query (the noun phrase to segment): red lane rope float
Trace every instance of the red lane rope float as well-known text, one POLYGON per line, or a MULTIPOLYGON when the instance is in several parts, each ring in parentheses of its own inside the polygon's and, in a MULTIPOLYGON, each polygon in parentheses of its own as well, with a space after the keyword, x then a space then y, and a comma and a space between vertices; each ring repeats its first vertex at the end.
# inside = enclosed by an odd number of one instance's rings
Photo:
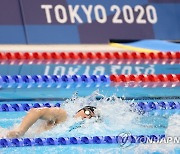
POLYGON ((113 82, 128 82, 132 81, 137 82, 179 82, 180 80, 180 74, 161 74, 155 75, 157 74, 153 74, 143 75, 145 74, 136 75, 130 74, 132 75, 125 75, 121 74, 119 75, 114 74, 110 75, 110 80, 113 82))
POLYGON ((175 59, 180 59, 180 52, 164 52, 152 53, 154 52, 149 53, 129 52, 0 52, 0 60, 69 60, 94 60, 109 59, 114 60, 122 59, 137 60, 143 60, 141 59, 148 60, 161 60, 168 59, 173 60, 171 59, 177 60, 175 59))

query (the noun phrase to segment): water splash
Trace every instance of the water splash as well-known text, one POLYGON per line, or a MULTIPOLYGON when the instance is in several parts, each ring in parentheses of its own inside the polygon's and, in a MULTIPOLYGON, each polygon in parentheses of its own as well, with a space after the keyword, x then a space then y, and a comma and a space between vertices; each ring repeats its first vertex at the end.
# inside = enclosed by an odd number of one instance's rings
MULTIPOLYGON (((122 133, 130 133, 134 135, 159 134, 168 134, 173 135, 171 134, 177 135, 179 129, 180 123, 180 115, 175 115, 171 116, 168 121, 168 117, 150 116, 139 115, 138 113, 131 111, 130 102, 125 101, 120 99, 115 95, 108 97, 99 93, 99 91, 95 91, 89 96, 83 97, 79 97, 77 92, 71 97, 73 98, 68 99, 63 103, 61 107, 67 111, 68 115, 68 119, 65 123, 60 124, 52 130, 37 134, 38 130, 44 122, 40 120, 31 128, 27 132, 24 137, 58 137, 62 136, 66 137, 71 136, 96 136, 114 135, 116 136, 122 133), (79 109, 88 105, 96 106, 101 116, 102 121, 98 122, 95 121, 98 119, 94 118, 85 120, 85 123, 81 127, 70 132, 68 131, 70 126, 77 122, 81 121, 81 119, 77 119, 73 118, 73 117, 79 109), (164 124, 164 123, 168 123, 168 127, 164 124), (98 101, 97 98, 101 98, 98 101)), ((166 145, 166 149, 163 145, 156 144, 146 145, 142 144, 135 147, 132 145, 130 145, 131 148, 127 147, 122 150, 126 152, 132 149, 137 153, 143 153, 146 151, 154 152, 157 151, 163 152, 168 151, 173 151, 176 146, 172 145, 166 145)), ((76 151, 83 152, 91 151, 93 154, 95 151, 99 151, 99 153, 110 152, 115 149, 115 151, 122 152, 121 146, 117 145, 111 145, 111 147, 103 148, 103 145, 94 149, 94 146, 88 145, 88 148, 80 147, 81 146, 74 147, 70 147, 76 149, 76 151)), ((62 152, 70 148, 66 147, 61 147, 62 152)), ((16 127, 18 123, 16 121, 13 127, 16 127)), ((7 131, 0 128, 0 131, 7 131)), ((51 147, 55 150, 58 147, 51 147)), ((45 151, 47 152, 49 148, 45 151)))
MULTIPOLYGON (((166 154, 172 153, 176 153, 176 149, 178 151, 180 151, 180 140, 179 141, 179 144, 178 142, 164 142, 160 143, 146 144, 142 144, 138 145, 135 149, 135 153, 140 154, 144 154, 145 151, 149 153, 153 153, 156 152, 166 154)), ((170 137, 179 137, 179 138, 180 139, 180 132, 179 130, 180 126, 180 115, 174 114, 176 115, 172 115, 169 119, 168 122, 168 126, 165 132, 165 136, 170 137)))
MULTIPOLYGON (((84 97, 78 97, 78 93, 75 93, 72 98, 68 99, 63 103, 61 107, 67 111, 68 115, 68 120, 64 123, 60 124, 56 127, 50 131, 44 132, 38 135, 40 137, 46 137, 69 136, 85 136, 108 135, 117 135, 123 132, 131 132, 131 134, 152 134, 158 130, 159 133, 164 133, 164 128, 158 128, 155 124, 159 122, 157 118, 152 119, 152 117, 144 117, 145 118, 151 118, 149 121, 153 122, 151 124, 143 122, 143 116, 131 111, 130 102, 125 101, 120 99, 115 95, 111 96, 112 97, 107 97, 99 93, 99 91, 94 91, 90 96, 84 97), (96 122, 97 120, 96 118, 86 119, 84 123, 81 127, 70 132, 68 131, 71 126, 76 123, 82 120, 73 118, 77 111, 87 105, 96 106, 100 115, 102 120, 100 122, 96 122), (101 98, 98 101, 97 98, 101 98)), ((26 133, 25 137, 32 137, 32 133, 37 137, 34 132, 37 128, 35 127, 40 126, 40 122, 34 126, 26 133)))

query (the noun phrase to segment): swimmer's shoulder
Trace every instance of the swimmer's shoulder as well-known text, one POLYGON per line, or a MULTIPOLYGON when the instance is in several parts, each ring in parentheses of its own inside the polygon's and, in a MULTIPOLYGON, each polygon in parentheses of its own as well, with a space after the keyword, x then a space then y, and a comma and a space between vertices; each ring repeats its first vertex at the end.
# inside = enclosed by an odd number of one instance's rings
POLYGON ((58 114, 56 115, 61 114, 67 114, 67 113, 64 109, 57 107, 53 107, 49 108, 47 107, 43 107, 41 108, 34 108, 30 110, 33 110, 34 112, 39 111, 37 112, 42 112, 48 114, 46 113, 51 114, 58 114))
POLYGON ((51 112, 55 115, 57 119, 62 120, 63 120, 63 121, 67 119, 67 114, 66 110, 63 109, 58 107, 53 107, 49 109, 51 110, 51 112))
POLYGON ((50 120, 54 120, 52 119, 59 121, 65 121, 67 118, 67 113, 64 109, 57 107, 52 107, 50 108, 46 107, 42 107, 44 108, 39 108, 33 109, 33 112, 37 112, 38 111, 41 116, 41 119, 50 120))

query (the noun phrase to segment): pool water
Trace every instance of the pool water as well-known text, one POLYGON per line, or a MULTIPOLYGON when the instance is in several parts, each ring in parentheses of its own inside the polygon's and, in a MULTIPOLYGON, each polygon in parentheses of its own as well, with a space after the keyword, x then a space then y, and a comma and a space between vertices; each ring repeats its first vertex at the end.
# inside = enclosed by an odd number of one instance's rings
MULTIPOLYGON (((38 133, 39 129, 44 122, 40 120, 30 128, 24 137, 28 137, 32 138, 37 137, 57 137, 64 136, 62 137, 81 136, 116 136, 124 133, 128 134, 137 135, 149 135, 153 134, 158 135, 164 134, 170 136, 180 136, 180 130, 179 132, 180 122, 180 115, 178 110, 173 110, 155 111, 144 114, 140 114, 137 112, 132 112, 131 109, 130 104, 139 102, 139 100, 122 100, 118 98, 119 94, 118 92, 113 95, 105 95, 102 90, 96 90, 88 95, 84 96, 80 96, 76 93, 72 95, 62 103, 61 107, 65 109, 68 114, 68 119, 66 123, 60 124, 52 130, 40 133, 38 133), (101 116, 101 121, 96 122, 97 118, 88 119, 78 128, 73 130, 69 132, 69 128, 73 125, 82 120, 78 119, 74 119, 73 116, 79 109, 87 105, 97 106, 98 112, 101 116)), ((128 143, 124 145, 116 144, 99 144, 77 145, 42 146, 44 147, 33 146, 35 147, 6 148, 0 149, 0 153, 46 153, 50 152, 57 153, 125 153, 151 153, 155 152, 162 153, 180 153, 180 148, 179 144, 144 144, 128 144, 128 143)), ((26 115, 26 112, 0 112, 0 136, 6 135, 8 129, 16 128, 21 121, 22 117, 26 115)), ((4 102, 2 103, 34 103, 34 101, 12 101, 4 102)), ((177 87, 169 91, 169 95, 176 90, 177 87)), ((49 103, 54 104, 59 101, 48 101, 49 103)), ((164 89, 158 93, 163 96, 164 89)), ((138 96, 141 94, 146 93, 148 88, 144 88, 146 92, 142 92, 138 96)), ((148 101, 160 101, 158 100, 145 100, 148 101)), ((66 93, 66 89, 61 94, 66 93)), ((168 92, 168 88, 166 88, 166 93, 168 92)), ((129 96, 132 96, 132 93, 129 93, 129 96)), ((20 95, 23 95, 22 90, 20 95)), ((180 101, 177 98, 175 101, 180 101)), ((166 100, 160 99, 164 101, 170 101, 166 100)), ((173 98, 169 100, 174 100, 173 98)), ((18 95, 20 94, 18 91, 18 95)))

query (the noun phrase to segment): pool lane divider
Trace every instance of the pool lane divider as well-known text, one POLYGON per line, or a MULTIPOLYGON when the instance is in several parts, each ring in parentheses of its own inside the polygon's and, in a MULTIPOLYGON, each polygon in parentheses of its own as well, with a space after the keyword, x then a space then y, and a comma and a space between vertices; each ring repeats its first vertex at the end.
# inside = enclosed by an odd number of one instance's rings
POLYGON ((130 85, 134 86, 138 86, 139 83, 144 83, 139 85, 143 86, 147 86, 143 84, 146 83, 150 83, 149 87, 155 84, 156 85, 164 86, 166 87, 167 85, 161 84, 164 83, 168 83, 168 86, 170 85, 176 86, 179 85, 180 78, 180 74, 160 74, 158 75, 154 74, 142 75, 144 74, 139 75, 135 75, 133 74, 129 75, 125 75, 121 74, 122 75, 115 75, 113 74, 109 76, 107 75, 89 75, 91 76, 85 75, 71 75, 73 76, 67 75, 61 75, 63 76, 55 75, 25 75, 21 76, 21 75, 8 76, 8 75, 4 76, 0 76, 0 88, 30 88, 34 87, 41 88, 59 88, 64 87, 64 88, 68 87, 67 85, 83 86, 81 85, 89 86, 93 85, 98 86, 105 86, 107 87, 114 84, 115 83, 119 83, 123 85, 129 83, 133 83, 130 85))
POLYGON ((80 137, 67 137, 51 138, 53 137, 45 138, 16 138, 10 139, 4 138, 0 139, 0 148, 17 147, 21 147, 40 146, 49 146, 68 145, 89 144, 118 144, 123 147, 123 145, 128 144, 137 144, 142 143, 144 144, 150 142, 159 142, 165 138, 165 135, 163 134, 161 135, 132 135, 106 136, 100 136, 86 137, 88 136, 80 137))
POLYGON ((0 76, 0 88, 21 88, 42 87, 44 88, 53 87, 55 88, 62 87, 66 88, 68 84, 69 85, 73 85, 80 86, 83 84, 87 85, 85 86, 92 85, 98 85, 102 84, 103 85, 109 86, 110 82, 109 76, 105 75, 99 75, 101 76, 95 75, 88 76, 84 75, 71 75, 73 76, 67 75, 61 75, 63 76, 55 75, 26 75, 22 76, 20 75, 16 75, 14 76, 0 76))
MULTIPOLYGON (((180 110, 180 102, 171 101, 165 102, 167 101, 162 101, 154 102, 150 101, 152 102, 138 102, 130 103, 130 104, 132 111, 142 113, 158 110, 180 110)), ((63 102, 55 103, 56 104, 51 104, 47 102, 45 103, 33 103, 15 104, 0 104, 0 112, 15 112, 28 111, 32 108, 49 107, 60 107, 63 102)))
POLYGON ((135 75, 133 74, 129 75, 125 75, 121 74, 119 75, 113 74, 111 75, 110 76, 110 80, 114 82, 129 82, 133 81, 136 82, 179 82, 180 80, 180 74, 152 74, 144 75, 146 74, 135 75))
POLYGON ((160 111, 173 110, 180 111, 180 102, 170 101, 166 102, 164 101, 160 101, 156 102, 150 101, 152 102, 145 102, 131 103, 130 106, 132 107, 132 111, 142 114, 147 113, 153 111, 158 111, 162 110, 160 111))
POLYGON ((30 103, 14 104, 0 104, 0 112, 17 112, 28 111, 33 108, 37 108, 46 107, 50 108, 51 107, 59 107, 61 106, 61 102, 59 103, 52 104, 48 103, 30 103))
POLYGON ((154 53, 156 52, 145 53, 147 52, 124 52, 110 51, 112 52, 106 51, 108 52, 0 52, 0 60, 44 60, 102 60, 109 59, 113 60, 120 59, 147 59, 149 60, 154 59, 152 60, 163 59, 180 59, 180 51, 176 52, 170 52, 172 51, 166 52, 161 52, 161 51, 154 53))

